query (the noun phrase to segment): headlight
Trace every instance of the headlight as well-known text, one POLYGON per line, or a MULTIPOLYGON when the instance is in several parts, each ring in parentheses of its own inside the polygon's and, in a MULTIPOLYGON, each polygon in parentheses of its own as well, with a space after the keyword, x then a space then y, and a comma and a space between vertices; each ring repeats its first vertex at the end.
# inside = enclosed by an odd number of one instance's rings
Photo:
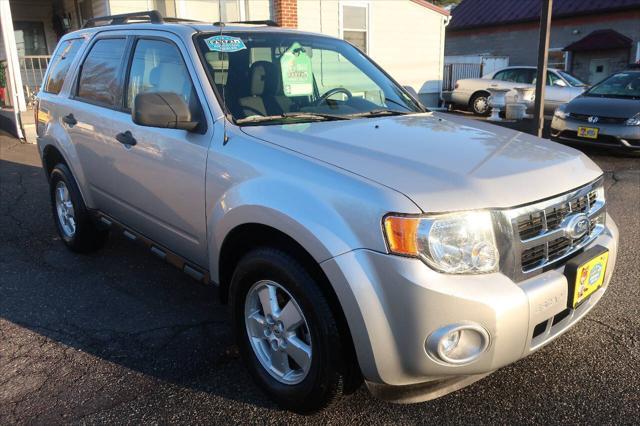
POLYGON ((554 113, 554 117, 560 118, 561 119, 565 119, 567 115, 565 111, 566 109, 566 105, 561 105, 557 107, 554 113))
POLYGON ((640 113, 637 113, 636 115, 628 119, 625 123, 626 125, 631 126, 640 126, 640 113))
POLYGON ((441 272, 455 274, 475 274, 497 272, 499 265, 499 255, 496 243, 491 215, 489 211, 479 211, 423 217, 412 217, 389 215, 384 218, 384 228, 390 252, 395 254, 420 258, 432 268, 441 272))

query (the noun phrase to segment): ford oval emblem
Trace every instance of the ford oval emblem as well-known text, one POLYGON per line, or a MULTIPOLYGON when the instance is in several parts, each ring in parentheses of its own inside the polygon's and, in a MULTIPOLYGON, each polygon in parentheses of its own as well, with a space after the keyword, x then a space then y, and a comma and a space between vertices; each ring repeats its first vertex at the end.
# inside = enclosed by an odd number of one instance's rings
POLYGON ((587 215, 583 213, 579 213, 577 214, 571 215, 565 219, 565 223, 564 228, 566 234, 572 239, 578 239, 582 237, 588 233, 590 221, 587 215))

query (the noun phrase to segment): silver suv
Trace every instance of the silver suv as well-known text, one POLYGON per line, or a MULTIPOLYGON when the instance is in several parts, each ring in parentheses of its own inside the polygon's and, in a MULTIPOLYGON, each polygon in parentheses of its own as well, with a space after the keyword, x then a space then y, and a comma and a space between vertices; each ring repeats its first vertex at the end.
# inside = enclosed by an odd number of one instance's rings
POLYGON ((109 232, 120 232, 197 280, 217 286, 221 299, 229 304, 240 354, 258 385, 283 407, 305 413, 317 411, 358 388, 363 381, 375 396, 397 402, 425 401, 459 389, 541 348, 579 321, 602 297, 610 281, 616 258, 619 231, 606 210, 602 170, 575 149, 491 125, 428 111, 368 57, 347 42, 335 38, 260 25, 216 25, 167 21, 155 12, 103 18, 61 39, 46 75, 37 106, 38 145, 50 187, 53 214, 59 234, 71 251, 90 252, 104 245, 109 232))

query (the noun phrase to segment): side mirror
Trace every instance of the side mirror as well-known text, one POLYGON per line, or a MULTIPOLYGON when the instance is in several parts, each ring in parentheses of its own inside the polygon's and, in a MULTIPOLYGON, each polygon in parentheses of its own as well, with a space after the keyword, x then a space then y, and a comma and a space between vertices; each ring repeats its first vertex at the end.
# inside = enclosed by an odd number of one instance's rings
POLYGON ((406 85, 402 87, 417 100, 418 100, 418 94, 415 89, 411 86, 406 85))
POLYGON ((403 87, 412 97, 417 103, 423 107, 424 107, 421 102, 418 94, 415 89, 411 86, 405 85, 407 86, 403 86, 403 87))
POLYGON ((554 82, 554 86, 563 87, 567 87, 567 84, 564 82, 566 81, 560 80, 559 79, 554 82))
POLYGON ((191 131, 195 129, 199 123, 193 120, 189 107, 182 97, 172 92, 149 92, 136 95, 131 113, 133 122, 142 126, 165 128, 180 129, 191 131))

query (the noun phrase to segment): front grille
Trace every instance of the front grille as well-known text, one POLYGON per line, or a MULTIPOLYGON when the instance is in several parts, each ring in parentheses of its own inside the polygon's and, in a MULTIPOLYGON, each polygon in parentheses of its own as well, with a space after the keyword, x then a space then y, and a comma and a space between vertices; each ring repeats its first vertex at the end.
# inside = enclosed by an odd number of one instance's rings
POLYGON ((507 215, 511 223, 516 241, 514 245, 515 271, 516 279, 524 279, 542 270, 547 265, 568 259, 572 254, 576 253, 592 241, 604 230, 605 210, 605 202, 602 189, 602 178, 595 182, 572 192, 549 200, 507 211, 507 215), (586 234, 577 238, 572 238, 565 228, 571 216, 581 213, 589 218, 588 230, 586 234))
POLYGON ((541 232, 557 229, 565 218, 570 214, 578 212, 584 213, 595 203, 596 195, 595 189, 586 195, 571 200, 567 202, 552 206, 540 211, 534 212, 524 217, 518 219, 517 223, 519 236, 521 240, 526 240, 538 236, 541 232))
POLYGON ((568 116, 577 121, 589 123, 589 119, 591 117, 597 117, 598 121, 595 123, 590 123, 595 125, 600 124, 624 124, 627 120, 627 118, 611 117, 605 117, 585 114, 569 113, 568 116))

